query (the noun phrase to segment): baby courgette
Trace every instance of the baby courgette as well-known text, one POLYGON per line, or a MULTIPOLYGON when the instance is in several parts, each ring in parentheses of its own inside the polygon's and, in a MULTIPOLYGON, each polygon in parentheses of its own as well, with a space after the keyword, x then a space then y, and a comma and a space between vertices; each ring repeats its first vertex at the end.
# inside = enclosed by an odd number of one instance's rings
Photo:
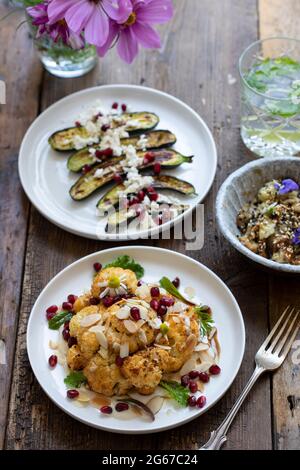
MULTIPOLYGON (((153 129, 159 124, 159 118, 156 114, 148 112, 139 112, 137 113, 125 113, 120 116, 122 120, 113 121, 111 127, 114 128, 128 123, 127 131, 131 133, 145 132, 153 129)), ((74 141, 74 137, 77 136, 84 138, 88 138, 88 132, 86 128, 82 126, 78 126, 76 127, 72 127, 58 131, 52 134, 49 139, 49 143, 53 149, 62 152, 76 150, 74 141)), ((101 132, 99 132, 99 139, 101 135, 101 132)))
MULTIPOLYGON (((112 214, 108 216, 107 224, 105 230, 107 232, 117 232, 119 228, 125 227, 123 226, 128 225, 139 216, 136 212, 134 208, 130 208, 129 210, 125 211, 117 211, 112 214)), ((187 205, 182 205, 178 204, 176 205, 172 205, 171 208, 177 210, 177 214, 179 215, 186 211, 190 207, 187 205)), ((162 211, 157 211, 155 214, 151 214, 152 218, 158 217, 162 215, 162 211)))
MULTIPOLYGON (((114 157, 93 167, 89 172, 79 178, 70 190, 70 194, 73 199, 78 201, 85 199, 98 189, 103 187, 107 183, 112 181, 115 174, 124 174, 124 169, 122 165, 122 161, 125 161, 125 157, 114 157), (101 173, 97 178, 95 175, 96 173, 101 173)), ((185 156, 171 149, 163 149, 159 150, 153 151, 155 158, 153 162, 145 163, 144 159, 146 152, 140 151, 136 153, 140 159, 139 169, 144 169, 153 166, 155 162, 159 162, 163 168, 172 168, 177 167, 186 162, 191 163, 193 158, 185 156)))
MULTIPOLYGON (((147 141, 145 144, 145 149, 148 150, 164 148, 169 147, 176 143, 176 136, 168 130, 157 130, 145 133, 147 141)), ((91 165, 95 164, 95 159, 89 150, 90 146, 76 152, 69 157, 67 166, 70 171, 76 172, 80 172, 85 165, 91 165)), ((133 136, 121 140, 121 146, 127 146, 132 145, 135 147, 137 146, 140 139, 140 136, 133 136)), ((99 144, 96 144, 91 147, 99 150, 99 144)))
MULTIPOLYGON (((153 176, 153 182, 151 186, 157 189, 164 189, 173 190, 182 194, 187 195, 194 195, 196 194, 194 186, 187 182, 172 176, 166 175, 153 176)), ((109 209, 118 205, 120 195, 124 190, 126 186, 122 183, 115 186, 106 193, 99 201, 97 205, 98 211, 106 211, 109 209)))

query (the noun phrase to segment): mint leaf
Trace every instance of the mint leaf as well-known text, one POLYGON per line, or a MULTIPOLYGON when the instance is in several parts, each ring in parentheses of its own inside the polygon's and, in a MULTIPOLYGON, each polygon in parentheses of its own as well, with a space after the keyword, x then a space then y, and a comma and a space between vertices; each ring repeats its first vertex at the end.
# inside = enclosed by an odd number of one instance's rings
POLYGON ((48 322, 48 324, 49 328, 53 330, 58 330, 65 322, 70 321, 73 315, 71 312, 67 311, 62 311, 58 313, 48 322))
POLYGON ((199 306, 195 308, 195 312, 197 315, 200 321, 200 325, 201 335, 203 336, 207 336, 211 331, 213 327, 214 323, 214 321, 210 313, 210 308, 206 306, 199 306))
POLYGON ((64 380, 64 382, 68 388, 72 389, 73 388, 79 388, 82 384, 86 383, 87 380, 82 371, 72 371, 64 380))
POLYGON ((189 393, 188 389, 177 382, 173 381, 160 381, 160 386, 166 390, 172 399, 173 399, 179 403, 182 407, 186 407, 188 402, 189 394, 189 393))
POLYGON ((137 279, 141 279, 144 275, 144 269, 140 264, 136 263, 134 259, 127 255, 119 256, 116 260, 111 263, 107 264, 104 268, 115 267, 119 267, 124 269, 128 269, 134 272, 135 272, 137 279))
POLYGON ((163 277, 160 281, 160 283, 161 287, 167 291, 170 294, 178 299, 184 303, 188 305, 194 306, 195 304, 184 297, 174 285, 171 280, 166 277, 163 277))

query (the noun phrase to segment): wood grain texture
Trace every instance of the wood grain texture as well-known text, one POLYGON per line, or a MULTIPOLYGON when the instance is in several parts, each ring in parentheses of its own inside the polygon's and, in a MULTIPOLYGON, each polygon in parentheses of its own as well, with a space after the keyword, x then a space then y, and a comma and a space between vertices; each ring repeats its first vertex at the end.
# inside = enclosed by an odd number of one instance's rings
MULTIPOLYGON (((42 69, 36 58, 26 28, 20 29, 16 32, 18 26, 23 19, 23 14, 18 12, 1 24, 0 35, 0 79, 6 82, 6 104, 0 105, 0 196, 1 200, 0 213, 1 236, 0 241, 0 264, 1 268, 0 289, 1 306, 0 319, 0 339, 2 347, 0 366, 0 449, 3 444, 13 365, 18 318, 26 239, 29 204, 23 193, 19 180, 17 167, 18 149, 24 134, 31 122, 37 115, 39 103, 37 99, 42 76, 42 69)), ((0 17, 4 16, 9 10, 6 6, 0 5, 0 17)))
MULTIPOLYGON (((94 430, 73 420, 53 405, 40 388, 32 374, 26 353, 25 334, 29 314, 36 297, 48 281, 60 270, 73 261, 96 250, 108 248, 117 244, 90 241, 68 234, 53 226, 32 209, 30 219, 16 356, 5 445, 9 449, 151 449, 155 450, 194 449, 206 441, 210 431, 216 428, 229 410, 252 372, 254 353, 266 334, 268 326, 267 310, 268 306, 268 277, 251 265, 228 245, 217 230, 214 214, 214 203, 218 188, 228 174, 248 160, 239 136, 239 84, 229 85, 227 78, 229 73, 237 78, 237 60, 244 48, 258 37, 257 4, 251 0, 225 0, 175 0, 176 14, 173 21, 162 28, 163 47, 160 52, 147 51, 142 53, 131 68, 117 60, 114 52, 101 62, 98 70, 79 80, 60 80, 45 74, 41 96, 41 109, 45 108, 61 97, 85 87, 110 83, 130 83, 151 86, 169 92, 189 104, 201 114, 213 131, 219 151, 219 162, 217 179, 205 203, 205 248, 200 251, 189 251, 188 255, 203 262, 221 276, 233 291, 243 311, 247 330, 247 344, 245 358, 239 374, 232 387, 219 404, 192 424, 164 433, 151 436, 138 436, 129 441, 127 436, 119 436, 94 430)), ((270 449, 272 445, 270 379, 266 376, 257 386, 234 423, 229 435, 228 449, 270 449)), ((185 253, 184 241, 168 241, 150 242, 185 253)))
MULTIPOLYGON (((292 351, 285 363, 274 376, 272 383, 273 391, 272 395, 273 399, 274 431, 274 445, 276 449, 281 449, 288 450, 300 448, 300 430, 299 426, 300 420, 300 369, 297 363, 297 358, 296 351, 292 351)), ((286 0, 282 2, 278 0, 259 0, 259 12, 260 34, 261 38, 276 36, 286 36, 300 39, 300 25, 298 20, 300 13, 300 3, 296 0, 286 0)), ((294 304, 299 307, 300 301, 299 282, 289 277, 279 277, 270 277, 270 296, 269 300, 270 310, 270 325, 272 326, 286 306, 290 304, 294 304)))

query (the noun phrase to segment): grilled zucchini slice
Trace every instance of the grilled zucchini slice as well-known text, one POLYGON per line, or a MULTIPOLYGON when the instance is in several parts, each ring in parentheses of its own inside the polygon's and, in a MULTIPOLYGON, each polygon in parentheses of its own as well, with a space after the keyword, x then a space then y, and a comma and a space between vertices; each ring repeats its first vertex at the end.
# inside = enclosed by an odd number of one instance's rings
MULTIPOLYGON (((175 191, 188 196, 196 194, 194 186, 187 182, 178 178, 172 176, 166 175, 153 176, 153 182, 151 186, 157 189, 166 189, 175 191)), ((119 202, 119 196, 124 190, 126 186, 122 183, 115 186, 106 193, 99 201, 96 207, 101 211, 106 211, 113 207, 117 206, 119 202)))
MULTIPOLYGON (((115 157, 95 166, 86 174, 80 177, 70 190, 70 195, 74 200, 79 201, 85 199, 97 190, 101 188, 106 184, 112 181, 115 174, 124 174, 124 169, 121 163, 125 160, 125 157, 115 157), (97 170, 103 170, 103 171, 100 177, 95 177, 97 170)), ((147 152, 140 151, 136 153, 140 159, 139 169, 144 169, 153 166, 155 162, 159 162, 163 168, 172 168, 177 167, 186 162, 191 163, 193 158, 185 156, 171 149, 163 149, 161 150, 153 151, 155 158, 154 162, 145 164, 144 161, 144 157, 147 152)))
MULTIPOLYGON (((169 147, 176 143, 176 136, 168 130, 155 130, 144 134, 147 138, 146 150, 165 148, 169 147)), ((91 147, 87 147, 83 149, 76 152, 69 157, 67 166, 70 171, 76 172, 80 172, 85 165, 91 165, 95 164, 95 160, 93 156, 89 151, 90 148, 99 149, 99 144, 96 144, 91 147)), ((127 146, 132 145, 136 147, 139 141, 140 137, 138 136, 133 136, 128 138, 121 140, 121 146, 127 146)), ((98 163, 101 161, 99 159, 98 163)))
MULTIPOLYGON (((125 113, 121 115, 123 122, 115 121, 111 127, 118 127, 122 124, 130 123, 132 120, 132 124, 126 128, 129 133, 135 133, 148 131, 153 129, 159 124, 159 118, 156 114, 148 112, 140 112, 136 113, 125 113)), ((74 137, 77 136, 84 138, 88 138, 88 132, 85 127, 81 126, 76 127, 72 127, 55 132, 50 137, 48 141, 53 149, 62 152, 75 150, 74 137)))

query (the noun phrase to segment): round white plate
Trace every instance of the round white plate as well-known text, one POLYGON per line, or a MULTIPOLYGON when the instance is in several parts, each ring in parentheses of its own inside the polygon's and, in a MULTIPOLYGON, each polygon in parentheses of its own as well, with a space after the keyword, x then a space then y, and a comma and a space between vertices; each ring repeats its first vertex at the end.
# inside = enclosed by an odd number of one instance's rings
POLYGON ((37 379, 44 390, 53 401, 62 409, 70 415, 82 422, 97 428, 113 432, 132 434, 150 433, 169 429, 183 424, 199 416, 215 404, 223 395, 233 382, 240 367, 244 352, 245 344, 245 332, 243 318, 237 302, 225 284, 209 269, 197 262, 183 255, 167 250, 150 247, 121 247, 92 254, 74 263, 63 270, 47 285, 38 298, 31 312, 27 332, 27 346, 30 363, 37 379), (104 416, 97 409, 90 406, 79 408, 70 400, 66 399, 66 388, 63 381, 66 374, 62 366, 58 366, 52 371, 48 366, 48 358, 53 352, 49 347, 49 340, 57 341, 58 332, 49 330, 45 317, 45 310, 49 305, 61 303, 69 293, 78 295, 90 287, 93 273, 93 263, 97 261, 106 264, 122 254, 130 255, 145 268, 145 280, 158 283, 159 277, 165 275, 172 279, 179 275, 182 282, 182 287, 194 287, 200 301, 211 306, 218 331, 218 336, 221 346, 221 354, 220 365, 222 371, 220 375, 212 378, 205 388, 205 394, 207 398, 207 405, 201 411, 190 408, 179 408, 170 401, 170 405, 160 410, 154 422, 150 422, 146 419, 138 418, 127 420, 122 419, 122 413, 118 416, 104 416))
POLYGON ((66 165, 69 154, 59 153, 51 149, 48 143, 48 138, 54 131, 74 125, 74 122, 83 109, 93 105, 96 100, 101 100, 104 106, 109 108, 114 101, 125 102, 135 111, 148 111, 157 113, 160 118, 158 129, 169 129, 177 135, 175 149, 186 155, 196 155, 192 164, 185 164, 169 173, 194 184, 198 196, 186 198, 178 195, 178 199, 191 206, 184 216, 189 214, 198 203, 204 199, 212 184, 215 176, 217 163, 217 153, 213 138, 207 126, 195 111, 174 97, 156 90, 144 87, 125 85, 112 85, 87 89, 68 96, 51 106, 37 118, 28 130, 22 142, 19 158, 19 173, 22 185, 30 201, 45 217, 58 226, 72 233, 89 238, 105 240, 124 240, 142 238, 158 233, 183 219, 183 214, 172 221, 150 231, 143 231, 132 228, 123 233, 109 234, 105 233, 106 220, 96 215, 96 204, 107 189, 100 191, 83 201, 74 202, 69 195, 69 190, 79 176, 68 171, 66 165))

